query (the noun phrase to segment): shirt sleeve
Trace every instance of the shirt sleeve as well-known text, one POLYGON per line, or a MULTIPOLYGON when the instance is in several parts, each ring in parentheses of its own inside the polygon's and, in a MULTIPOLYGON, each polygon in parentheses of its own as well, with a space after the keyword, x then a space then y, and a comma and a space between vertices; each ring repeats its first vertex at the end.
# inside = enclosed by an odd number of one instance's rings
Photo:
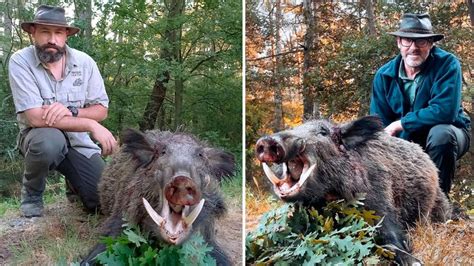
POLYGON ((100 104, 107 108, 109 103, 109 99, 106 93, 104 82, 102 78, 96 63, 90 57, 90 63, 91 73, 87 87, 87 94, 85 102, 86 107, 91 105, 100 104))
POLYGON ((19 113, 29 109, 40 107, 43 105, 43 99, 41 96, 40 90, 32 72, 29 67, 24 58, 23 58, 17 54, 11 57, 9 61, 9 80, 16 112, 19 113))

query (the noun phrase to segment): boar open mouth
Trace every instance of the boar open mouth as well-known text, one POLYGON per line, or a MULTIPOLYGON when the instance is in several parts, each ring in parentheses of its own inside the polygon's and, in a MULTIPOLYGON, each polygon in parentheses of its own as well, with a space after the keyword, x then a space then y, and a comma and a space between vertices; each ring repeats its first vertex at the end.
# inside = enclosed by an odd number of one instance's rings
POLYGON ((161 215, 156 212, 145 198, 142 198, 146 210, 155 223, 159 226, 161 237, 169 243, 177 245, 182 243, 187 238, 191 232, 192 225, 203 208, 205 200, 201 199, 199 203, 193 206, 194 207, 191 211, 191 206, 187 205, 176 205, 169 203, 165 197, 164 199, 163 206, 161 211, 161 215))
POLYGON ((306 157, 300 154, 294 158, 288 161, 282 163, 282 175, 279 179, 276 175, 266 163, 262 162, 263 169, 267 177, 272 183, 274 185, 274 189, 278 196, 283 199, 298 194, 306 181, 313 171, 317 164, 310 165, 306 157))
MULTIPOLYGON (((181 172, 173 177, 170 182, 165 185, 163 192, 163 204, 161 210, 161 214, 158 214, 151 206, 145 198, 142 199, 146 210, 155 223, 159 226, 159 232, 162 238, 169 243, 174 244, 180 244, 188 237, 191 232, 192 225, 200 213, 204 205, 205 200, 201 198, 201 194, 200 190, 188 173, 181 172)), ((211 179, 207 175, 205 179, 211 179)))

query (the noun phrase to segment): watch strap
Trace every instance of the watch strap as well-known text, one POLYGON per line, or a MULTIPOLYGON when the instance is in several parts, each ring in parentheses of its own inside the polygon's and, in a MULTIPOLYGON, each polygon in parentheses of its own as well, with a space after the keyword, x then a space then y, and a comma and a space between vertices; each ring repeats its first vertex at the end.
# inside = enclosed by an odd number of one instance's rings
POLYGON ((78 108, 74 106, 68 106, 67 108, 71 113, 73 117, 77 117, 78 115, 78 108))

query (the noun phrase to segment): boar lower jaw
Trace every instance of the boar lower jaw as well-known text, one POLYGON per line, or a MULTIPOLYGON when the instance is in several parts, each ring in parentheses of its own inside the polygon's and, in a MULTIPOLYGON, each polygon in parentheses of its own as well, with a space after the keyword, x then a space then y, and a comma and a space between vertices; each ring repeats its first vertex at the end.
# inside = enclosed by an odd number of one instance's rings
POLYGON ((265 173, 268 178, 274 186, 274 190, 281 199, 296 195, 301 189, 306 181, 313 171, 316 166, 316 163, 308 167, 308 164, 305 163, 300 177, 299 178, 298 182, 294 182, 288 173, 287 162, 283 162, 283 174, 282 178, 278 178, 268 165, 266 163, 262 163, 263 169, 265 173))
POLYGON ((200 213, 203 207, 205 201, 203 198, 190 213, 186 215, 190 208, 189 206, 180 207, 174 206, 174 208, 170 208, 169 202, 164 198, 163 206, 161 211, 161 215, 156 212, 145 198, 142 198, 145 208, 147 212, 155 223, 159 226, 160 233, 164 240, 170 243, 175 245, 179 244, 188 237, 191 231, 192 225, 193 223, 200 213), (175 212, 174 209, 180 209, 182 212, 175 212))

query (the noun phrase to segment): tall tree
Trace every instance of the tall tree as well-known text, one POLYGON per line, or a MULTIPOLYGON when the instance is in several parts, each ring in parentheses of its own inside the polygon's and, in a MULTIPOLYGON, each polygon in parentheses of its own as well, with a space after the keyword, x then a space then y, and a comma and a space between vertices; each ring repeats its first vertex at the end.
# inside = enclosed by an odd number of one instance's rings
MULTIPOLYGON (((367 16, 367 33, 368 39, 372 39, 376 37, 375 17, 374 14, 374 7, 372 3, 372 0, 364 0, 364 3, 367 16)), ((367 86, 366 88, 362 87, 360 93, 361 93, 359 103, 359 107, 358 116, 368 115, 368 111, 370 102, 370 88, 372 87, 367 86)))
POLYGON ((74 0, 74 4, 75 24, 81 28, 79 35, 81 41, 81 45, 80 49, 88 53, 91 49, 92 43, 92 7, 91 0, 84 1, 80 1, 74 0))
POLYGON ((319 108, 320 108, 319 100, 315 94, 315 87, 311 81, 311 72, 318 68, 314 65, 316 61, 313 57, 316 50, 318 37, 317 34, 317 16, 316 16, 318 1, 304 0, 303 3, 303 12, 305 29, 306 31, 304 37, 304 48, 303 71, 302 93, 303 99, 303 121, 312 118, 319 118, 320 114, 319 108))
MULTIPOLYGON (((175 98, 174 102, 175 110, 174 114, 175 116, 174 120, 175 126, 173 127, 178 128, 181 124, 182 120, 183 106, 184 80, 184 77, 181 75, 175 75, 175 98)), ((183 60, 181 52, 182 25, 181 23, 177 23, 172 36, 171 37, 172 50, 173 58, 177 61, 178 65, 183 65, 183 60)), ((185 6, 185 0, 176 0, 169 3, 172 5, 171 9, 175 18, 182 16, 185 6)))
POLYGON ((283 97, 282 93, 283 88, 282 79, 282 68, 280 56, 281 52, 281 30, 282 18, 281 1, 277 0, 275 3, 275 10, 274 15, 275 19, 273 20, 274 26, 272 27, 272 31, 273 40, 272 44, 273 66, 273 85, 275 89, 274 92, 274 103, 275 113, 273 129, 275 132, 279 131, 284 127, 283 116, 283 97))
MULTIPOLYGON (((179 22, 179 18, 183 15, 185 1, 183 0, 176 1, 170 0, 164 1, 166 9, 166 19, 165 21, 166 25, 164 30, 163 39, 164 44, 160 53, 160 59, 167 62, 171 65, 173 61, 178 59, 180 48, 179 43, 181 32, 182 22, 179 22)), ((149 130, 154 128, 161 107, 166 96, 167 87, 170 79, 170 72, 169 68, 165 68, 158 71, 152 91, 144 112, 142 119, 139 124, 141 130, 149 130)), ((178 98, 181 97, 182 87, 181 87, 181 89, 177 94, 178 98)), ((181 102, 179 104, 181 107, 181 102)))
POLYGON ((474 1, 472 0, 466 0, 466 3, 468 7, 469 16, 470 18, 471 26, 474 26, 474 1))

